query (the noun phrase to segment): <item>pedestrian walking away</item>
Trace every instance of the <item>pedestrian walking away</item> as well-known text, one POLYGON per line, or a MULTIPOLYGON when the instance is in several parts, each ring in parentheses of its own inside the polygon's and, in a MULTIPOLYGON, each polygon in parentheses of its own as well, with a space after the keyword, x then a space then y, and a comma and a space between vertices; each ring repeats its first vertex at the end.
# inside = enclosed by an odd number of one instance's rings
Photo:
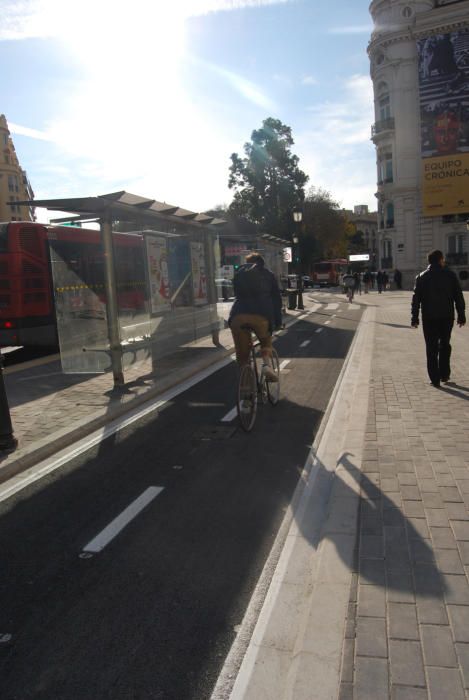
POLYGON ((383 290, 383 287, 385 283, 385 280, 384 273, 380 270, 377 272, 376 279, 378 290, 378 292, 381 294, 383 290))
POLYGON ((355 272, 353 275, 355 281, 354 290, 354 291, 359 293, 361 296, 361 275, 359 272, 355 272))
POLYGON ((419 314, 421 309, 423 331, 426 345, 427 369, 431 384, 438 388, 441 381, 445 382, 449 381, 451 373, 450 363, 451 349, 450 341, 456 308, 458 326, 462 327, 466 324, 465 309, 465 303, 460 284, 455 273, 445 267, 445 260, 443 254, 440 250, 434 250, 427 255, 429 264, 426 270, 417 275, 412 299, 411 312, 411 326, 416 329, 419 324, 419 314))
POLYGON ((401 271, 396 268, 394 273, 394 277, 393 278, 395 283, 398 290, 402 290, 402 275, 401 271))

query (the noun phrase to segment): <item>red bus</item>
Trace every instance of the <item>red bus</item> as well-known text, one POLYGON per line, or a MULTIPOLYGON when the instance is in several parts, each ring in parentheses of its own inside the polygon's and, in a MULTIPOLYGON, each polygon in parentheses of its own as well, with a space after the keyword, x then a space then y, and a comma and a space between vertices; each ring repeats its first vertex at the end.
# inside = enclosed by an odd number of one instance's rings
POLYGON ((313 280, 313 284, 323 286, 337 286, 339 283, 340 274, 347 269, 348 263, 346 259, 337 258, 337 259, 323 261, 313 264, 311 276, 313 280))
MULTIPOLYGON (((104 261, 100 231, 68 227, 55 227, 29 222, 0 223, 0 346, 57 345, 57 333, 54 296, 50 257, 66 261, 67 270, 79 281, 75 291, 69 287, 78 314, 83 303, 82 288, 90 289, 100 301, 105 302, 104 273, 104 261), (55 251, 51 257, 51 248, 55 251)), ((144 307, 146 291, 142 236, 134 234, 114 234, 116 275, 118 283, 118 303, 122 307, 138 310, 144 307)))

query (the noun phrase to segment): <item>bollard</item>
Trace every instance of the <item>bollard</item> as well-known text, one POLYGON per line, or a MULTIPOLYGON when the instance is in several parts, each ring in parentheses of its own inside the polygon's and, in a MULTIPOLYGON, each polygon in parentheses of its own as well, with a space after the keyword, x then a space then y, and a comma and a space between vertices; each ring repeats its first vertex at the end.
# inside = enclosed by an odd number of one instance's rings
POLYGON ((304 310, 303 296, 302 291, 303 293, 303 281, 301 277, 302 276, 298 276, 298 309, 303 310, 304 310))
POLYGON ((294 310, 296 309, 297 299, 297 291, 295 290, 288 290, 288 309, 290 310, 294 310))
POLYGON ((3 355, 0 350, 0 451, 11 451, 17 448, 18 442, 16 438, 14 437, 10 413, 3 375, 3 355))

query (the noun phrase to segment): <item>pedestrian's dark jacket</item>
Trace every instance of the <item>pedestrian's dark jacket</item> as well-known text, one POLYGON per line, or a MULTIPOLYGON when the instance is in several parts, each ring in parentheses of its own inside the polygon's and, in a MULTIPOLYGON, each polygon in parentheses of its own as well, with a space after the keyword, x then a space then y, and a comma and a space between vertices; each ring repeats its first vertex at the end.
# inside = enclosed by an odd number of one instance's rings
POLYGON ((235 297, 235 301, 231 309, 228 323, 230 324, 233 317, 239 314, 258 314, 268 319, 270 332, 282 325, 282 303, 280 291, 274 274, 267 268, 257 265, 259 283, 259 287, 255 294, 251 294, 244 297, 238 283, 239 277, 238 275, 242 274, 243 268, 248 268, 252 266, 248 264, 242 266, 234 278, 233 283, 235 297))
POLYGON ((411 321, 412 325, 418 324, 420 307, 422 312, 422 320, 454 319, 454 308, 456 307, 458 323, 465 323, 465 302, 459 282, 455 273, 451 270, 438 264, 431 265, 416 277, 411 309, 411 321))

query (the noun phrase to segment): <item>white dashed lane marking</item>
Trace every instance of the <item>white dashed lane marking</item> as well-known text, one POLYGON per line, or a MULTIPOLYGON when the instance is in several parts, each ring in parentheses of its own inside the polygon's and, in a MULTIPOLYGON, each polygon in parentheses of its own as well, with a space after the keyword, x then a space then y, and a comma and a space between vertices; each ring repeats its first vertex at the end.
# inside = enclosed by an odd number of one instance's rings
POLYGON ((324 329, 322 328, 320 328, 316 330, 315 333, 319 333, 323 331, 324 329))
POLYGON ((312 341, 308 340, 306 340, 304 341, 300 344, 301 349, 303 347, 305 347, 312 341))
POLYGON ((113 520, 94 538, 82 549, 83 553, 98 553, 124 529, 143 509, 163 491, 163 487, 156 486, 152 486, 148 488, 136 499, 119 515, 113 520))

